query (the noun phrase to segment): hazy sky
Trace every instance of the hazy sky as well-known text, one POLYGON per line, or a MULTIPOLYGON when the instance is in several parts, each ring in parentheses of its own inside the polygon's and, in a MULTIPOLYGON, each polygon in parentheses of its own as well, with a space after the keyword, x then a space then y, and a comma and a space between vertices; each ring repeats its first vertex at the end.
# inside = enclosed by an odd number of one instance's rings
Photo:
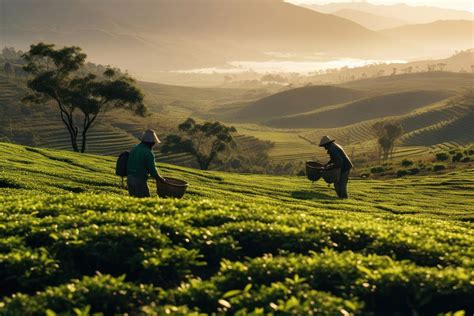
MULTIPOLYGON (((375 4, 386 4, 405 3, 409 5, 415 5, 417 6, 424 5, 440 7, 464 10, 474 12, 474 1, 470 0, 370 0, 369 2, 375 4)), ((335 1, 327 0, 286 0, 293 3, 316 4, 324 4, 334 2, 364 2, 359 0, 358 1, 346 0, 333 0, 335 1)))

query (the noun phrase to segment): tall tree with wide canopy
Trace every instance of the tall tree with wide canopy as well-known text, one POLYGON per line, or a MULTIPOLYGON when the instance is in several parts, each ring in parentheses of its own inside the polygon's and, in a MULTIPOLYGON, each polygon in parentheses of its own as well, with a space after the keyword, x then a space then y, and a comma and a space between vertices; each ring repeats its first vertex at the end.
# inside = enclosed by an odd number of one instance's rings
POLYGON ((217 159, 220 154, 227 150, 235 147, 236 145, 232 134, 236 132, 236 128, 226 126, 218 122, 207 122, 199 124, 189 117, 186 121, 179 125, 179 133, 168 135, 165 139, 161 148, 161 153, 188 153, 195 157, 199 165, 202 170, 208 170, 211 163, 217 159))
POLYGON ((22 56, 26 62, 24 69, 31 77, 28 82, 28 87, 34 92, 24 98, 24 102, 44 103, 52 101, 57 105, 62 121, 66 127, 69 134, 72 147, 74 151, 84 153, 87 145, 87 134, 99 117, 112 109, 125 109, 142 116, 146 113, 146 108, 143 102, 144 96, 131 77, 121 74, 117 70, 109 68, 102 74, 98 75, 86 71, 84 66, 87 55, 78 47, 74 46, 58 49, 52 44, 39 43, 31 46, 29 51, 22 56), (79 145, 79 133, 81 137, 79 145))

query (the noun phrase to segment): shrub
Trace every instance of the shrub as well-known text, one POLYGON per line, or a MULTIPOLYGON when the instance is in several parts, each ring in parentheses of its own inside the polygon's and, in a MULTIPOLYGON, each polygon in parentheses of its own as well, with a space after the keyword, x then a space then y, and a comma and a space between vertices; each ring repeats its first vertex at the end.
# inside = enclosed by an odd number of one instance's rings
POLYGON ((408 175, 408 171, 406 170, 398 170, 397 172, 397 176, 398 178, 403 177, 407 175, 408 175))
POLYGON ((31 296, 20 294, 14 296, 6 300, 4 309, 0 310, 0 314, 5 315, 44 315, 44 311, 48 309, 63 314, 70 314, 65 312, 72 312, 76 307, 82 309, 92 305, 92 313, 103 313, 107 315, 111 315, 128 313, 137 314, 140 306, 144 303, 150 303, 154 301, 159 297, 160 291, 150 286, 140 285, 124 282, 124 276, 116 278, 108 275, 98 275, 93 277, 85 277, 57 287, 50 287, 41 292, 38 292, 31 296))
POLYGON ((452 156, 452 162, 460 162, 462 160, 463 156, 464 155, 460 152, 457 152, 456 154, 452 156))
POLYGON ((370 172, 375 174, 376 173, 381 173, 385 171, 385 168, 383 167, 378 166, 380 167, 374 167, 370 169, 370 172))
POLYGON ((436 160, 439 161, 447 161, 449 158, 450 157, 448 153, 442 152, 441 153, 437 153, 436 156, 436 160))
POLYGON ((438 171, 445 170, 446 169, 446 165, 440 164, 436 164, 434 166, 433 164, 433 169, 434 171, 438 171))
POLYGON ((401 164, 402 166, 407 167, 411 166, 415 163, 413 161, 406 159, 404 159, 401 164))
POLYGON ((420 169, 418 168, 412 168, 408 170, 409 174, 414 175, 418 174, 420 171, 420 169))

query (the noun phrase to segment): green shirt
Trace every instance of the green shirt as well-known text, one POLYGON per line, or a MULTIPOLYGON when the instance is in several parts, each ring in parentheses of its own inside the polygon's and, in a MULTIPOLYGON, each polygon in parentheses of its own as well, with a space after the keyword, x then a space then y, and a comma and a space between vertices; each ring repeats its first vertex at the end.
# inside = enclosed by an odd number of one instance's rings
POLYGON ((153 178, 157 178, 158 174, 156 168, 155 160, 155 156, 153 152, 146 144, 140 143, 133 148, 130 152, 127 165, 127 174, 133 176, 140 178, 148 178, 149 173, 153 178))

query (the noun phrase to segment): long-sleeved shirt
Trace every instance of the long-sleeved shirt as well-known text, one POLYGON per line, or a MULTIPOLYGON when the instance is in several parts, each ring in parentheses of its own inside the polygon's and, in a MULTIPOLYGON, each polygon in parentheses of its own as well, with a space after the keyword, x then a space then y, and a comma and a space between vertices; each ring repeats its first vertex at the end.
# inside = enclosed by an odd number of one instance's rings
POLYGON ((148 178, 148 173, 154 178, 158 178, 158 173, 156 167, 155 160, 155 156, 153 152, 146 144, 140 143, 133 148, 130 152, 127 165, 127 174, 133 176, 140 178, 148 178))
POLYGON ((330 156, 331 161, 327 164, 332 164, 333 166, 337 168, 341 168, 341 172, 344 172, 350 170, 353 166, 352 162, 342 148, 342 147, 335 143, 332 143, 327 150, 327 151, 330 156))

